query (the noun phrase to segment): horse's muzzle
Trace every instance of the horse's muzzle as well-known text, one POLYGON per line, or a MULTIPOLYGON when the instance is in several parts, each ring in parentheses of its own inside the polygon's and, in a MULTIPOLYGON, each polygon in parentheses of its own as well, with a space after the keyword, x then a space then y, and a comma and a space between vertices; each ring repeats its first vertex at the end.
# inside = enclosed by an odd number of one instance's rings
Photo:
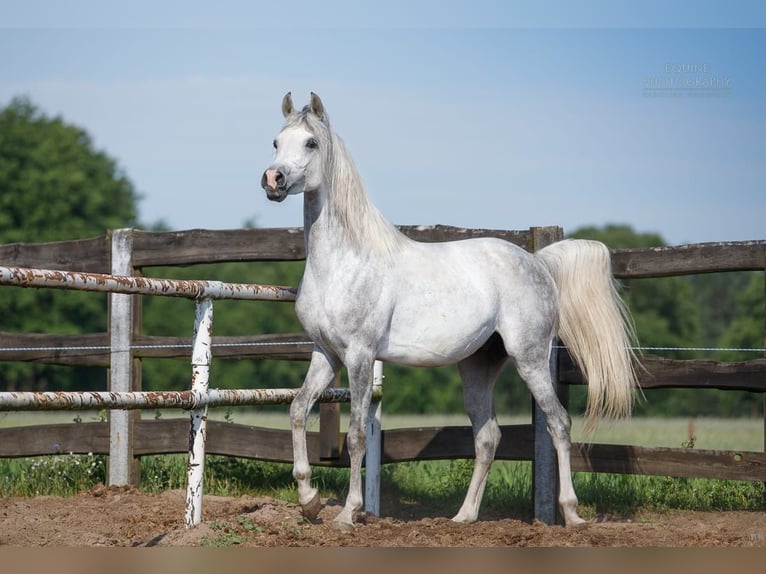
POLYGON ((280 202, 286 198, 287 192, 285 185, 285 178, 283 173, 275 169, 267 169, 263 174, 261 181, 262 188, 266 191, 267 197, 270 200, 280 202))

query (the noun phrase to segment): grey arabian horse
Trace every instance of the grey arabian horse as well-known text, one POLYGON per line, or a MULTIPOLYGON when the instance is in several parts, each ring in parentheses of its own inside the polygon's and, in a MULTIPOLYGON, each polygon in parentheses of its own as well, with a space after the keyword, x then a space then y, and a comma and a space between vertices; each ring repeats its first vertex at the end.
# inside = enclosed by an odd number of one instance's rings
POLYGON ((475 522, 500 435, 492 398, 494 380, 511 357, 544 415, 557 453, 560 489, 558 502, 567 526, 581 524, 570 468, 570 419, 554 392, 549 363, 552 342, 558 333, 589 381, 587 423, 631 414, 636 378, 632 323, 614 287, 608 249, 601 243, 583 240, 563 240, 532 254, 508 242, 488 237, 441 243, 417 243, 395 229, 368 200, 359 175, 341 139, 331 129, 323 103, 313 92, 308 106, 295 110, 290 93, 283 98, 284 127, 274 140, 275 159, 261 177, 268 199, 281 202, 289 195, 304 193, 305 269, 296 300, 296 315, 315 344, 306 378, 290 409, 294 455, 294 475, 303 512, 312 519, 321 508, 318 490, 311 486, 306 440, 306 421, 311 407, 344 365, 347 369, 351 396, 351 410, 347 441, 350 457, 350 485, 345 505, 333 523, 339 530, 353 530, 353 519, 363 504, 361 467, 365 449, 365 429, 371 398, 374 360, 414 366, 457 364, 464 386, 464 401, 475 439, 475 465, 466 497, 453 521, 475 522))

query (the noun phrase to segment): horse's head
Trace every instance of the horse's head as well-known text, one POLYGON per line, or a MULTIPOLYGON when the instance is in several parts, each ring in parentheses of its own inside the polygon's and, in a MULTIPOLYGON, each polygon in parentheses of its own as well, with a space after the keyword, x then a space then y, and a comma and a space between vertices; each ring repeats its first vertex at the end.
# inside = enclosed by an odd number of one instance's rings
POLYGON ((287 195, 313 191, 321 185, 324 173, 323 166, 326 159, 330 141, 329 132, 329 124, 320 98, 312 92, 310 103, 300 111, 295 111, 289 91, 284 97, 282 103, 282 112, 286 120, 284 126, 273 142, 275 150, 275 159, 262 175, 261 185, 270 200, 279 202, 284 200, 287 195))

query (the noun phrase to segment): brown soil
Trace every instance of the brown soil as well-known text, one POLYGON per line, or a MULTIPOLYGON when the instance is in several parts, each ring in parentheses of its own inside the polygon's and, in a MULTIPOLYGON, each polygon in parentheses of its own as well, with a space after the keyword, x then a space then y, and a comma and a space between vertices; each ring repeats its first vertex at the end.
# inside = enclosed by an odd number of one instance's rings
POLYGON ((303 520, 297 505, 269 498, 257 497, 234 498, 205 496, 203 524, 190 530, 183 527, 184 492, 171 491, 160 494, 146 494, 131 488, 98 488, 72 497, 0 498, 0 545, 19 546, 91 547, 174 546, 219 546, 400 547, 538 546, 549 547, 653 547, 766 546, 766 512, 678 512, 640 515, 631 519, 597 521, 584 527, 571 529, 515 519, 482 520, 470 525, 455 524, 443 517, 414 519, 362 516, 354 533, 343 533, 332 529, 331 520, 340 509, 339 503, 329 500, 314 523, 303 520))

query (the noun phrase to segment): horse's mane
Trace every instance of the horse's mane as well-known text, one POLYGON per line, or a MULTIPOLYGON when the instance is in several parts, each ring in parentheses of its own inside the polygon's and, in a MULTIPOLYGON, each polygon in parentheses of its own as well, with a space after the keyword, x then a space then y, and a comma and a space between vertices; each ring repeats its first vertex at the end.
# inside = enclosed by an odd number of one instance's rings
POLYGON ((308 105, 299 112, 288 117, 286 126, 300 125, 309 131, 318 140, 320 153, 324 154, 323 163, 325 171, 324 178, 329 187, 328 206, 331 214, 337 221, 354 248, 360 252, 372 251, 387 258, 392 257, 407 240, 406 236, 387 220, 369 200, 358 172, 341 138, 331 130, 326 112, 321 119, 311 112, 308 105))

